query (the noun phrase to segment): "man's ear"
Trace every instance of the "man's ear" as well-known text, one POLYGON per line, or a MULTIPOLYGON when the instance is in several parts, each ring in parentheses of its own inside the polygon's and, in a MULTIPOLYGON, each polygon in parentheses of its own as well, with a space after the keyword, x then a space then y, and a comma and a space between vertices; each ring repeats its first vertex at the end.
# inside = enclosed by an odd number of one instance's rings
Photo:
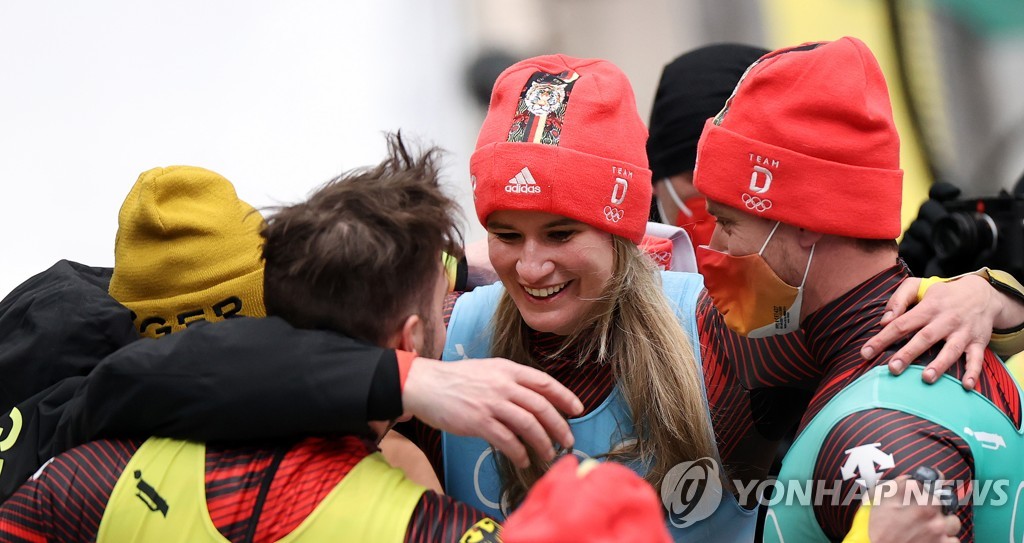
POLYGON ((412 352, 418 352, 424 343, 425 335, 425 328, 423 320, 419 315, 414 314, 407 317, 402 326, 398 343, 396 349, 412 352))

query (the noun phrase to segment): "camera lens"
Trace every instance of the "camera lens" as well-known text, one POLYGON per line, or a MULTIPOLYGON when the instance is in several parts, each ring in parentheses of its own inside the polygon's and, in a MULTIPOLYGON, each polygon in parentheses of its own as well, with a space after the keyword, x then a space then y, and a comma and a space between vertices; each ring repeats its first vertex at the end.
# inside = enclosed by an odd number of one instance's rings
POLYGON ((981 251, 994 249, 996 242, 996 230, 994 222, 987 214, 979 213, 954 212, 936 222, 933 231, 932 240, 937 256, 942 259, 973 259, 981 251))

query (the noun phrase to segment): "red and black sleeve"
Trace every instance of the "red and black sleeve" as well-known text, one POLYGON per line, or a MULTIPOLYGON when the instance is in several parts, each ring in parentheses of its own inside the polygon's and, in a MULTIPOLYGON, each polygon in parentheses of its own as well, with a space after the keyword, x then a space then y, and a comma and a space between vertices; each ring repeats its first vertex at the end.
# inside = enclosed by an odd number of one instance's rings
POLYGON ((848 532, 860 503, 858 480, 877 475, 881 481, 912 474, 916 468, 923 466, 938 470, 946 481, 951 481, 960 505, 956 512, 962 523, 959 539, 963 542, 973 541, 973 515, 969 502, 974 461, 969 445, 955 433, 935 423, 903 412, 885 409, 873 409, 855 413, 846 417, 834 426, 825 439, 817 457, 814 470, 815 492, 815 517, 827 536, 834 540, 841 540, 848 532), (833 491, 827 497, 821 493, 822 487, 833 491))
POLYGON ((95 540, 106 505, 119 477, 133 454, 138 448, 141 442, 124 440, 95 441, 54 458, 37 476, 20 487, 0 508, 0 542, 38 542, 42 541, 87 542, 95 540))
MULTIPOLYGON (((484 535, 493 536, 497 533, 488 533, 491 526, 497 527, 497 523, 490 520, 487 516, 468 505, 459 502, 450 497, 428 491, 423 494, 409 523, 405 543, 427 543, 461 541, 464 534, 473 530, 478 530, 484 535)), ((499 541, 493 537, 489 539, 474 539, 474 541, 499 541)))

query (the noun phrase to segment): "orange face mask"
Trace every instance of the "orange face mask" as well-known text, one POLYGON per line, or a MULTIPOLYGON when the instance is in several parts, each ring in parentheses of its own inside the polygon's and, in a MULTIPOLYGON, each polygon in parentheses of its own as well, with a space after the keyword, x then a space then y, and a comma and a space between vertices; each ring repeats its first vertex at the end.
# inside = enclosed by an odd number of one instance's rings
POLYGON ((784 282, 771 268, 761 255, 780 224, 777 223, 758 253, 742 256, 734 256, 702 246, 697 248, 698 266, 713 304, 722 315, 727 326, 742 336, 760 338, 789 333, 799 329, 804 287, 814 250, 812 246, 804 276, 800 286, 795 288, 784 282))

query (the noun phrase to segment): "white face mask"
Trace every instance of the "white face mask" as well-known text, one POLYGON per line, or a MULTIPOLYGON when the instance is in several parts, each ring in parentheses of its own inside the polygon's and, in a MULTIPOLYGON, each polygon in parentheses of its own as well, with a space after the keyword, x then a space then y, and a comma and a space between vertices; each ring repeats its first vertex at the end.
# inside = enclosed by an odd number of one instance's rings
MULTIPOLYGON (((670 197, 673 201, 681 213, 685 214, 688 219, 693 219, 693 214, 679 196, 674 187, 671 178, 665 177, 663 181, 670 197)), ((662 223, 667 224, 676 225, 676 217, 669 218, 664 208, 660 199, 657 199, 656 204, 662 223)))

